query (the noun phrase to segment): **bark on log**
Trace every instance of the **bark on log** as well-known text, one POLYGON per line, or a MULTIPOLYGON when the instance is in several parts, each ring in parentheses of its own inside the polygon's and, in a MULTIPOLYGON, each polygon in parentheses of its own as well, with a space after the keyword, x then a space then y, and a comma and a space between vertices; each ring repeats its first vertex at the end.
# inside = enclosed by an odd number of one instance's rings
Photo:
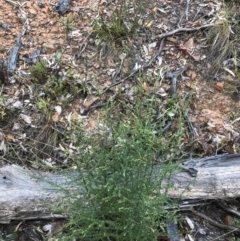
MULTIPOLYGON (((0 223, 7 223, 12 220, 54 218, 62 218, 62 214, 51 214, 52 210, 58 206, 67 205, 67 194, 61 191, 59 187, 67 187, 69 191, 73 193, 80 186, 68 185, 74 176, 74 172, 70 172, 64 175, 48 173, 43 173, 27 169, 14 165, 7 165, 0 168, 0 223), (57 184, 54 187, 53 183, 57 184)), ((184 168, 173 176, 170 180, 174 188, 168 189, 168 196, 182 200, 196 199, 200 200, 215 199, 225 199, 240 196, 240 154, 231 155, 227 154, 225 155, 215 156, 207 158, 183 162, 184 168)), ((164 180, 163 186, 167 185, 169 180, 164 180)))

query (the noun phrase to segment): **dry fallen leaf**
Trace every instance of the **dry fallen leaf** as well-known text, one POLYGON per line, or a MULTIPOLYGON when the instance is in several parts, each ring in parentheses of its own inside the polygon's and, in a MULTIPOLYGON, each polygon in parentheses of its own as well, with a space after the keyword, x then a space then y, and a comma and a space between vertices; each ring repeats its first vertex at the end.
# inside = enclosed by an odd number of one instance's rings
POLYGON ((156 7, 155 6, 152 10, 152 11, 155 15, 158 11, 158 8, 156 7))
POLYGON ((57 221, 52 221, 51 223, 51 227, 48 227, 49 230, 48 231, 49 233, 47 234, 58 234, 58 235, 62 233, 63 228, 66 222, 65 220, 55 220, 57 221))
POLYGON ((215 111, 208 109, 204 109, 201 111, 201 115, 207 118, 206 119, 206 120, 217 118, 221 119, 222 117, 220 112, 216 110, 217 111, 215 111))
POLYGON ((3 141, 5 137, 5 134, 2 132, 0 132, 0 141, 3 141))
POLYGON ((6 137, 5 137, 8 142, 13 141, 15 141, 15 139, 13 135, 9 134, 7 134, 6 137))
POLYGON ((13 107, 17 109, 22 109, 23 105, 24 104, 20 101, 15 101, 17 102, 13 103, 13 107))
POLYGON ((108 3, 107 2, 106 0, 105 0, 101 0, 99 4, 100 6, 108 3))
POLYGON ((59 114, 56 112, 52 117, 52 121, 54 122, 58 122, 59 118, 59 114))
POLYGON ((32 120, 31 122, 31 117, 24 114, 20 114, 20 116, 27 124, 31 124, 32 120))
POLYGON ((3 140, 0 145, 0 151, 2 151, 5 155, 6 151, 6 146, 4 142, 4 140, 3 140))
POLYGON ((92 119, 90 119, 88 123, 88 127, 92 129, 92 128, 96 128, 97 123, 96 120, 92 119))
POLYGON ((150 28, 152 25, 154 21, 153 20, 151 21, 146 23, 145 26, 145 27, 150 28))
POLYGON ((233 136, 235 138, 239 137, 240 134, 236 131, 234 129, 232 125, 230 124, 224 123, 224 129, 230 132, 233 136))
POLYGON ((21 129, 20 128, 20 124, 18 123, 14 123, 12 129, 14 131, 21 129))
POLYGON ((62 111, 62 107, 60 106, 55 106, 54 108, 56 112, 60 115, 62 111))
POLYGON ((36 15, 37 13, 36 9, 32 8, 29 8, 29 13, 33 15, 36 15))
POLYGON ((185 85, 189 88, 193 90, 196 89, 196 84, 188 82, 186 82, 185 85))
POLYGON ((211 140, 215 143, 220 144, 221 144, 222 140, 218 134, 211 140))
POLYGON ((63 150, 61 151, 66 152, 66 150, 59 142, 59 146, 60 150, 63 150))
POLYGON ((113 58, 110 56, 107 57, 107 62, 109 67, 116 67, 116 63, 115 65, 113 58))
POLYGON ((187 234, 188 240, 190 241, 194 241, 194 240, 190 234, 187 234))
POLYGON ((235 73, 229 69, 225 67, 223 69, 234 77, 235 77, 235 73))
POLYGON ((193 230, 195 226, 194 223, 194 221, 188 217, 186 215, 185 219, 188 224, 188 226, 189 226, 191 230, 193 230))
POLYGON ((185 48, 186 47, 188 49, 192 49, 194 46, 194 42, 193 38, 190 38, 188 41, 183 44, 185 48))
POLYGON ((153 42, 149 44, 148 43, 148 48, 149 50, 156 47, 157 46, 157 42, 153 42))
POLYGON ((142 88, 143 86, 143 89, 144 93, 148 94, 150 92, 149 89, 149 88, 146 82, 144 82, 142 88))
POLYGON ((191 70, 187 71, 186 70, 186 75, 189 77, 193 80, 195 79, 197 75, 195 71, 191 70))
POLYGON ((209 109, 204 109, 201 112, 200 116, 199 114, 199 120, 201 120, 203 122, 207 123, 208 127, 209 130, 214 131, 222 131, 223 129, 223 119, 221 113, 218 111, 213 111, 209 109))
POLYGON ((97 97, 92 95, 90 96, 85 99, 83 104, 84 108, 88 108, 95 102, 100 98, 97 97))
POLYGON ((216 82, 215 89, 219 91, 223 91, 224 82, 218 82, 217 84, 216 82))
POLYGON ((207 122, 208 126, 208 129, 212 131, 216 131, 219 132, 220 130, 220 133, 223 129, 223 123, 222 119, 215 118, 217 119, 210 119, 208 123, 207 122))
POLYGON ((123 60, 124 60, 127 55, 126 53, 121 53, 119 56, 120 59, 123 60))

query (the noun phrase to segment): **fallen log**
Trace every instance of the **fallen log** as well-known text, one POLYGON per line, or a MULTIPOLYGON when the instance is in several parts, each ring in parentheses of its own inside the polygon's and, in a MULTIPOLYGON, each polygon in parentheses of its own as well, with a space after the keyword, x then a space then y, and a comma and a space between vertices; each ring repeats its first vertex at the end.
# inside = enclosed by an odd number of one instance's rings
MULTIPOLYGON (((80 188, 79 186, 74 186, 73 179, 76 173, 74 171, 62 174, 45 173, 27 169, 14 165, 7 165, 0 168, 0 223, 8 223, 12 220, 63 218, 62 214, 53 214, 52 210, 57 207, 62 207, 67 205, 69 201, 67 198, 68 194, 60 188, 66 189, 71 193, 80 188)), ((171 182, 173 188, 169 188, 167 196, 181 200, 201 200, 226 199, 240 196, 240 154, 226 154, 202 159, 196 159, 183 162, 178 172, 172 176, 170 180, 164 180, 162 186, 165 187, 171 182)))

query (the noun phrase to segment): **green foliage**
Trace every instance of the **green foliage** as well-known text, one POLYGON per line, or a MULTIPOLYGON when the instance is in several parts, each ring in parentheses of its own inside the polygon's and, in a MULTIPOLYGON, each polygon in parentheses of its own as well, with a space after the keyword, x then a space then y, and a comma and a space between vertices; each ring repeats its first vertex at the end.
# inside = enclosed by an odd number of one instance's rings
POLYGON ((45 62, 43 61, 39 61, 37 62, 36 62, 35 66, 32 67, 30 71, 30 76, 31 80, 38 83, 42 83, 42 84, 46 82, 47 80, 47 66, 45 62))
POLYGON ((75 82, 71 75, 68 75, 63 78, 61 77, 57 77, 53 75, 52 75, 49 81, 49 82, 44 89, 44 90, 49 98, 54 100, 61 96, 65 97, 68 96, 70 97, 71 95, 74 99, 77 96, 81 95, 79 94, 84 94, 86 90, 84 84, 80 84, 75 82))
POLYGON ((74 18, 70 15, 65 16, 67 17, 63 17, 61 21, 66 32, 68 32, 72 30, 74 26, 73 19, 74 18))
POLYGON ((211 28, 208 34, 208 42, 211 46, 211 47, 208 59, 212 64, 210 71, 212 76, 212 71, 217 73, 222 66, 223 61, 229 58, 238 58, 236 51, 239 40, 238 38, 238 34, 236 34, 239 30, 238 24, 236 24, 237 20, 233 20, 238 18, 237 7, 232 5, 231 1, 225 2, 223 10, 223 16, 221 16, 221 24, 217 24, 211 28))
POLYGON ((96 44, 98 45, 100 40, 103 40, 109 43, 118 42, 138 32, 138 30, 144 26, 143 22, 145 21, 146 11, 146 6, 144 6, 144 2, 141 0, 135 0, 131 2, 131 4, 123 0, 121 0, 114 10, 114 12, 106 14, 107 13, 100 13, 99 18, 95 21, 93 25, 94 31, 97 35, 96 44))
POLYGON ((103 21, 100 23, 97 22, 94 26, 95 30, 99 37, 105 40, 109 41, 119 39, 125 37, 131 33, 131 30, 127 28, 121 16, 113 16, 110 21, 110 24, 106 23, 103 21))
POLYGON ((0 99, 0 120, 4 119, 4 118, 6 115, 7 110, 6 107, 6 102, 5 98, 1 96, 0 99))
POLYGON ((231 29, 231 27, 226 19, 222 24, 218 25, 210 30, 208 40, 209 38, 209 43, 211 44, 210 57, 209 57, 212 63, 212 70, 216 71, 216 72, 221 68, 223 60, 227 59, 233 52, 233 43, 230 39, 231 29))
POLYGON ((0 98, 0 122, 2 122, 2 124, 5 122, 9 124, 9 123, 13 121, 13 117, 16 115, 16 111, 15 111, 14 107, 7 107, 7 100, 6 98, 7 96, 1 93, 0 98))
POLYGON ((47 100, 46 100, 42 98, 38 98, 36 104, 39 109, 46 115, 49 116, 51 112, 50 110, 50 108, 51 110, 50 105, 47 100))
MULTIPOLYGON (((78 154, 70 156, 75 160, 78 175, 74 181, 74 185, 79 185, 79 189, 69 200, 70 206, 66 213, 70 219, 61 240, 72 240, 76 237, 80 240, 103 241, 107 240, 116 241, 142 241, 157 240, 157 236, 164 233, 164 227, 167 222, 176 218, 173 212, 165 209, 166 205, 170 207, 175 204, 165 195, 171 183, 163 185, 163 179, 168 179, 177 168, 173 161, 176 157, 183 132, 181 115, 176 115, 177 122, 180 123, 176 132, 163 136, 163 129, 161 125, 164 120, 163 115, 158 123, 154 121, 157 113, 155 111, 162 101, 158 99, 151 99, 145 96, 130 103, 124 101, 120 104, 112 103, 107 111, 104 124, 100 134, 94 134, 90 137, 84 137, 76 124, 73 143, 78 149, 78 154), (156 156, 160 153, 165 162, 157 163, 156 156), (119 109, 123 107, 129 110, 128 115, 119 109)), ((175 104, 175 110, 179 112, 178 104, 175 104)), ((172 102, 170 110, 174 107, 172 102)))

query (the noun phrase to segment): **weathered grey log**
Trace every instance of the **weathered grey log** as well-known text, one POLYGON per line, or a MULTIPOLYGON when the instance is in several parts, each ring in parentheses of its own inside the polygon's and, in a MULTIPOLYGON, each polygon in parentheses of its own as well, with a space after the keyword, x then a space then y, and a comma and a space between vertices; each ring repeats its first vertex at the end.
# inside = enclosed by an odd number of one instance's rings
POLYGON ((168 191, 168 195, 173 198, 190 199, 224 199, 236 197, 240 196, 240 154, 226 154, 222 155, 214 156, 202 159, 194 160, 183 162, 184 166, 191 170, 193 169, 197 171, 196 177, 191 176, 188 171, 184 171, 177 174, 172 177, 171 181, 175 187, 168 191))
MULTIPOLYGON (((42 173, 32 170, 25 169, 15 165, 7 165, 0 168, 0 223, 6 223, 12 220, 47 218, 57 218, 64 217, 60 214, 51 214, 52 210, 59 206, 68 205, 67 193, 61 191, 59 187, 67 188, 70 193, 74 193, 74 191, 82 187, 78 185, 74 186, 73 180, 75 175, 74 171, 63 174, 42 173)), ((177 173, 173 175, 170 181, 174 187, 168 190, 168 196, 172 198, 177 198, 183 200, 196 199, 200 200, 215 199, 225 199, 240 196, 240 153, 233 155, 222 155, 196 160, 187 161, 183 163, 183 169, 177 173)), ((166 186, 169 180, 164 180, 162 187, 166 186)))
POLYGON ((67 175, 59 175, 55 174, 38 172, 34 170, 30 170, 14 165, 7 165, 0 168, 0 223, 8 223, 12 220, 33 219, 38 219, 63 218, 63 215, 59 214, 52 214, 53 209, 64 205, 64 198, 67 195, 59 187, 68 188, 66 186, 70 180, 67 175))
POLYGON ((21 37, 25 34, 25 30, 23 30, 19 35, 18 33, 17 41, 17 45, 11 48, 9 58, 8 56, 7 66, 7 70, 9 73, 13 73, 15 71, 17 63, 17 61, 20 49, 22 45, 21 37))

